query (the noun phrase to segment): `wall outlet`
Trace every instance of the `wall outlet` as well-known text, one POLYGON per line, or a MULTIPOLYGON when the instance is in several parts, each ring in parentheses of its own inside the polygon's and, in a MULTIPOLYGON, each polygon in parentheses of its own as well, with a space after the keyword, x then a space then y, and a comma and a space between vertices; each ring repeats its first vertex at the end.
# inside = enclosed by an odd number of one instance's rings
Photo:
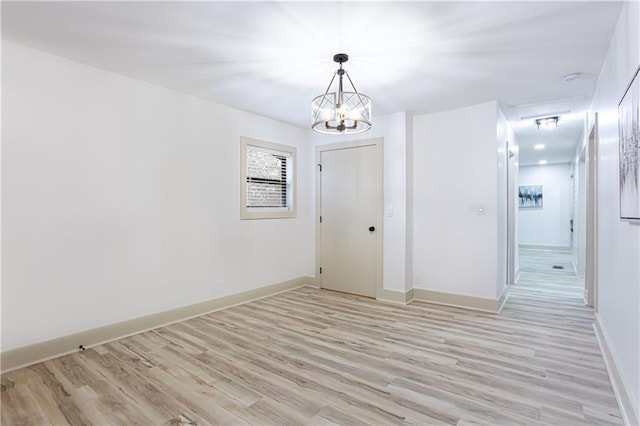
POLYGON ((420 284, 422 280, 422 279, 421 275, 415 275, 414 279, 414 283, 416 284, 420 284))

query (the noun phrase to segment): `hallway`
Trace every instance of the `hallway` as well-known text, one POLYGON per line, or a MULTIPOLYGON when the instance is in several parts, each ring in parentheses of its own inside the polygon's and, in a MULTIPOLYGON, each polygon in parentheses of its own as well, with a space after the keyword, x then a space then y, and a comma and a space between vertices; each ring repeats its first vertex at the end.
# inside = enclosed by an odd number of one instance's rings
POLYGON ((529 328, 532 341, 537 341, 534 359, 540 358, 549 361, 562 363, 564 372, 549 370, 545 371, 549 378, 559 374, 573 384, 563 388, 562 392, 580 394, 583 406, 582 412, 588 421, 600 424, 612 424, 622 421, 613 394, 593 328, 593 324, 595 320, 593 310, 585 306, 583 298, 584 280, 574 275, 571 252, 563 249, 551 250, 521 248, 519 252, 520 272, 515 284, 510 286, 510 296, 500 315, 503 321, 514 322, 520 321, 529 328), (596 389, 603 399, 588 394, 596 389), (595 403, 598 407, 594 412, 591 403, 595 403), (552 268, 561 265, 563 269, 552 268))
POLYGON ((561 249, 553 250, 547 249, 519 248, 519 276, 516 281, 516 285, 511 288, 517 288, 519 293, 526 293, 539 299, 553 301, 560 303, 570 301, 577 302, 579 306, 583 306, 584 284, 584 278, 576 277, 572 261, 572 253, 567 249, 561 249))

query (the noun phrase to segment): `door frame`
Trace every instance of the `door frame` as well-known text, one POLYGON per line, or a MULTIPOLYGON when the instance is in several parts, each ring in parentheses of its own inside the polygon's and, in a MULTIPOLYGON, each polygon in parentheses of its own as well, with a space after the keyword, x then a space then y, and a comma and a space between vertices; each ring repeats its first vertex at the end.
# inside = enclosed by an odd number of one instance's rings
POLYGON ((507 285, 513 285, 516 281, 518 273, 518 266, 516 263, 516 252, 518 245, 516 239, 516 233, 517 209, 516 204, 518 199, 517 192, 518 188, 515 174, 516 174, 517 147, 511 142, 507 140, 505 143, 506 147, 507 187, 507 285))
POLYGON ((316 257, 315 282, 318 287, 322 288, 322 277, 320 270, 322 264, 321 251, 321 227, 320 220, 322 209, 322 190, 321 167, 321 156, 323 152, 371 146, 376 146, 376 166, 381 176, 380 203, 376 216, 376 229, 380 231, 376 233, 376 260, 375 283, 375 297, 380 298, 383 290, 383 241, 384 229, 383 224, 384 190, 383 155, 383 137, 372 138, 321 145, 316 146, 315 168, 316 170, 316 213, 315 217, 316 231, 316 257))
MULTIPOLYGON (((578 198, 578 202, 575 208, 576 214, 574 214, 574 228, 577 234, 576 257, 576 276, 585 279, 586 266, 587 234, 587 214, 588 206, 587 202, 588 184, 587 172, 588 166, 587 155, 588 144, 585 142, 578 156, 577 167, 573 177, 577 174, 578 178, 577 186, 578 198)), ((586 280, 585 283, 585 292, 583 296, 586 303, 586 280)), ((585 131, 587 130, 585 125, 585 131)))
POLYGON ((598 139, 598 114, 595 113, 593 121, 590 126, 587 134, 586 149, 586 170, 587 177, 586 184, 586 251, 585 274, 585 302, 587 306, 593 307, 594 311, 597 312, 598 289, 597 275, 598 271, 597 250, 598 246, 597 205, 597 181, 598 139))

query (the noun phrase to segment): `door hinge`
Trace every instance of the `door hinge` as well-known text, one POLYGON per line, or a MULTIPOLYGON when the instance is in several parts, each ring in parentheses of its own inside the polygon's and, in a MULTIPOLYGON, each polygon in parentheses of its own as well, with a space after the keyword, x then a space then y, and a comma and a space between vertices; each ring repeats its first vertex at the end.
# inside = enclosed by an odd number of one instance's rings
POLYGON ((322 223, 322 216, 319 217, 319 222, 322 223))
POLYGON ((322 267, 319 268, 319 273, 322 274, 322 267))
POLYGON ((318 164, 319 170, 321 173, 322 171, 322 164, 318 164))

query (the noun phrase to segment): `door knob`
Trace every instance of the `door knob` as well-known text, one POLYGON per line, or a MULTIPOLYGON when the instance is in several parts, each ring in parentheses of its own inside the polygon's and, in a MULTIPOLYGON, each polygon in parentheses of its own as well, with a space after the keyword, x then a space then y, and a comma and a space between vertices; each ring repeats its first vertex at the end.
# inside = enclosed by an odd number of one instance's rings
POLYGON ((375 227, 374 226, 370 226, 369 229, 370 232, 374 232, 375 231, 375 227))

